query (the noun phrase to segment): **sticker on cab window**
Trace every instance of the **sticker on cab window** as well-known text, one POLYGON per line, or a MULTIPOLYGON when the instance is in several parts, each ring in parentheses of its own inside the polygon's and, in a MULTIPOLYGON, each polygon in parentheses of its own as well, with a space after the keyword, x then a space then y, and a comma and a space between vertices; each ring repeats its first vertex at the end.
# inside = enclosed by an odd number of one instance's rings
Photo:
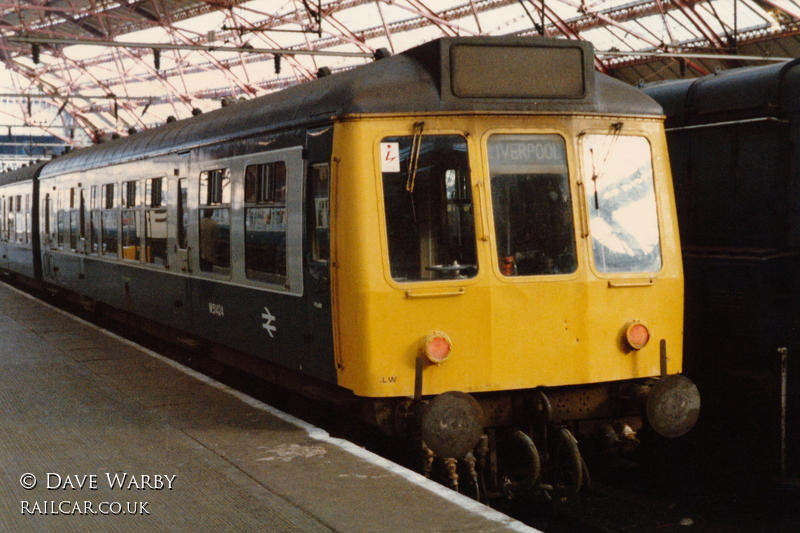
POLYGON ((399 142, 383 142, 380 144, 381 170, 383 172, 400 172, 399 142))

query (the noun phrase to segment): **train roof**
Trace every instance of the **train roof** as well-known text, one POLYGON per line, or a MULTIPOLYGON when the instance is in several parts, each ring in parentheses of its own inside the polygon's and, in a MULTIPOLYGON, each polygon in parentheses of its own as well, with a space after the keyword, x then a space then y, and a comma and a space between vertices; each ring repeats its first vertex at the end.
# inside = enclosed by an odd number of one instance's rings
POLYGON ((595 71, 593 46, 588 42, 528 37, 472 37, 468 38, 443 38, 375 62, 201 115, 72 152, 53 161, 42 173, 43 177, 85 170, 162 154, 180 152, 237 138, 243 138, 273 130, 361 114, 414 114, 444 112, 551 112, 638 115, 662 115, 660 106, 635 88, 595 71))
POLYGON ((47 162, 45 161, 41 161, 30 165, 27 165, 18 169, 0 174, 0 186, 12 183, 27 181, 33 180, 41 169, 47 162))
POLYGON ((789 62, 757 67, 732 69, 694 79, 659 82, 644 87, 643 91, 661 104, 667 117, 665 125, 669 128, 762 117, 785 117, 800 110, 800 59, 789 62))

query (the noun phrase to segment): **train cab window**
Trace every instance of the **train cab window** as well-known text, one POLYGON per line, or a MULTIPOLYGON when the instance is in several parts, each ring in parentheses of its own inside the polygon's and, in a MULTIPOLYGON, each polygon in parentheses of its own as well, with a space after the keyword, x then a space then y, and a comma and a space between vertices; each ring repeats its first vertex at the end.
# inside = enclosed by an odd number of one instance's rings
POLYGON ((574 272, 577 266, 572 207, 564 138, 558 135, 539 134, 535 135, 492 135, 487 144, 491 186, 492 204, 500 273, 506 276, 551 275, 574 272))
POLYGON ((419 128, 413 136, 391 137, 383 139, 380 145, 383 189, 391 275, 394 280, 404 282, 470 278, 476 276, 478 269, 473 208, 466 140, 458 135, 423 135, 419 128))
POLYGON ((228 168, 201 172, 200 179, 199 219, 200 271, 226 275, 230 274, 230 209, 231 187, 231 174, 228 168))
POLYGON ((140 213, 137 208, 140 202, 138 195, 139 193, 139 181, 122 182, 121 191, 121 200, 122 204, 121 217, 121 228, 120 240, 123 259, 138 261, 140 260, 140 213))
POLYGON ((615 132, 607 135, 593 134, 582 137, 583 171, 595 267, 601 272, 655 272, 661 269, 660 239, 650 143, 646 138, 637 136, 625 136, 615 132))
POLYGON ((101 210, 101 230, 100 251, 103 256, 118 256, 118 225, 119 227, 117 206, 115 193, 116 185, 112 183, 102 185, 101 190, 100 204, 101 210))
POLYGON ((286 164, 282 161, 266 163, 246 166, 245 175, 245 269, 248 278, 274 283, 284 283, 286 279, 286 254, 287 232, 286 201, 286 164))
POLYGON ((161 178, 146 179, 145 186, 145 260, 148 263, 167 266, 167 201, 166 180, 161 178))

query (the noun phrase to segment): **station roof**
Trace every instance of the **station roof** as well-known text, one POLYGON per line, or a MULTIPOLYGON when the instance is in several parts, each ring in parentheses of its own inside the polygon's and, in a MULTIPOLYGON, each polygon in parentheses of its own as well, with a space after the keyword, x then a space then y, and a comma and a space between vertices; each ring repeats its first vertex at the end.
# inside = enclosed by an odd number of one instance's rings
POLYGON ((164 123, 170 116, 180 119, 238 100, 246 100, 314 79, 322 66, 336 71, 371 62, 381 48, 395 54, 442 36, 494 35, 542 35, 591 41, 597 51, 595 68, 629 84, 700 76, 717 71, 800 57, 800 0, 435 0, 218 0, 210 1, 134 0, 11 0, 0 4, 0 49, 5 68, 0 78, 0 126, 8 126, 9 138, 22 127, 38 130, 70 144, 84 145, 102 136, 147 129, 164 123))

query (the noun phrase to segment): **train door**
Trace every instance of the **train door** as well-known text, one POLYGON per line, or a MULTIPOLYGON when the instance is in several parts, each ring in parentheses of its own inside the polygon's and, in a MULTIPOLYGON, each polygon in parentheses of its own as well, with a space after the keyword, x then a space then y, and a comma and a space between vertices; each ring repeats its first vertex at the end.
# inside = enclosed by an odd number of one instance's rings
POLYGON ((180 177, 172 180, 169 186, 170 197, 176 200, 168 202, 168 227, 167 231, 170 239, 174 238, 171 252, 173 256, 168 261, 172 269, 182 274, 180 288, 181 294, 175 298, 172 319, 176 326, 187 331, 192 331, 193 326, 192 313, 193 304, 192 279, 188 274, 193 274, 192 253, 189 238, 189 193, 188 188, 189 180, 185 177, 180 177))
POLYGON ((43 254, 42 266, 44 279, 52 281, 57 278, 57 270, 54 265, 54 260, 53 251, 58 250, 58 240, 56 234, 55 211, 56 197, 53 191, 44 194, 42 199, 41 226, 42 256, 43 254))
POLYGON ((333 361, 333 339, 330 282, 330 213, 329 206, 331 173, 329 164, 332 144, 332 126, 326 129, 309 132, 307 142, 307 150, 308 156, 306 174, 306 237, 308 245, 305 255, 305 295, 307 316, 305 336, 317 360, 325 361, 325 372, 330 371, 331 380, 335 378, 335 368, 327 362, 333 361))

